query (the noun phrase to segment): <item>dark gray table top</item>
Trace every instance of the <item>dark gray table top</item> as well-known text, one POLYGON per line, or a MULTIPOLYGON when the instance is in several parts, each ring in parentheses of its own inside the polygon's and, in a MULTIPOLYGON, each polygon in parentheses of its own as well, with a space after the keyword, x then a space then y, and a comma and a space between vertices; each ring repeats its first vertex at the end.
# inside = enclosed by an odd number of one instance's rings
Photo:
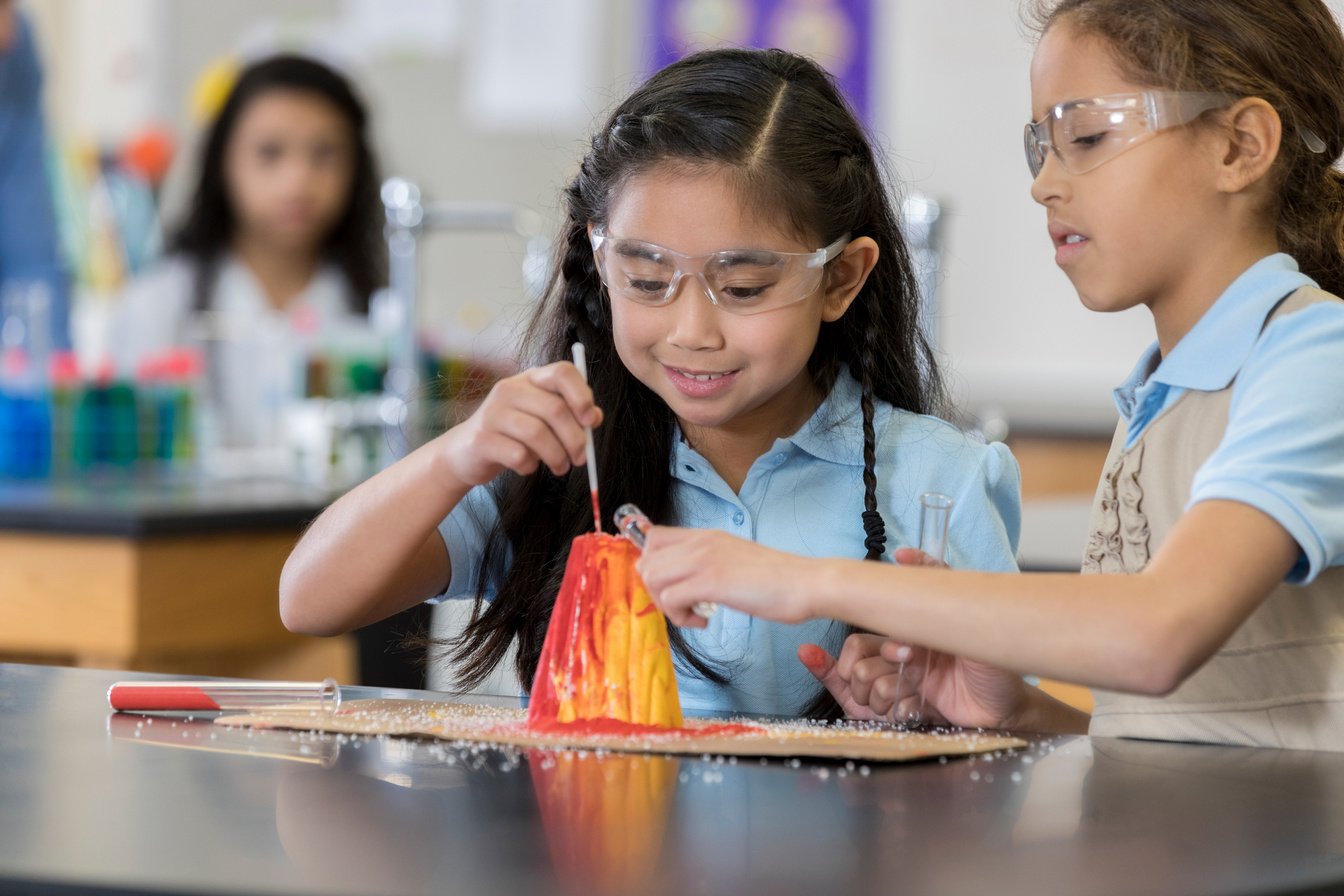
MULTIPOLYGON (((891 766, 511 753, 392 738, 336 738, 286 732, 238 731, 195 720, 111 714, 104 689, 128 673, 0 664, 0 892, 366 894, 603 892, 697 893, 1134 894, 1332 893, 1344 887, 1344 755, 1073 738, 1038 739, 1028 750, 993 757, 891 766)), ((346 689, 347 698, 374 695, 372 689, 346 689)))
POLYGON ((191 480, 176 481, 150 477, 116 479, 40 482, 0 481, 0 530, 137 537, 246 529, 287 528, 298 529, 317 516, 334 495, 328 490, 280 479, 233 480, 227 481, 191 480))

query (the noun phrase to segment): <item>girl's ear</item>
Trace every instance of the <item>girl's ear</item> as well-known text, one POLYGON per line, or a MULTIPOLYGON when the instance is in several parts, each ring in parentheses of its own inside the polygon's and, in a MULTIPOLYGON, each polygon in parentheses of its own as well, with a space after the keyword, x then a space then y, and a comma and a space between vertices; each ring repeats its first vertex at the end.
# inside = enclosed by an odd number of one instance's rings
POLYGON ((827 267, 824 283, 825 289, 822 316, 824 322, 834 322, 842 317, 863 286, 878 260, 880 250, 877 243, 869 237, 860 237, 851 241, 827 267))
POLYGON ((1220 138, 1226 141, 1221 148, 1223 153, 1219 167, 1217 185, 1221 192, 1238 193, 1259 182, 1268 174, 1278 156, 1282 137, 1282 122, 1275 108, 1262 98, 1249 97, 1237 101, 1224 113, 1227 128, 1219 131, 1220 138))

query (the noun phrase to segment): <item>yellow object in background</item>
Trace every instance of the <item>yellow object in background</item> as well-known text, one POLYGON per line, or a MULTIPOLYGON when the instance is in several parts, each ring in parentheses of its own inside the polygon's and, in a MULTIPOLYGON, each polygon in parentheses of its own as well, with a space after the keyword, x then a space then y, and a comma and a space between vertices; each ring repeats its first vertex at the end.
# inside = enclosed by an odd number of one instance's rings
POLYGON ((96 295, 110 295, 122 286, 126 278, 126 256, 122 242, 112 198, 105 180, 100 175, 96 175, 89 189, 89 207, 87 252, 84 261, 82 279, 96 295))
POLYGON ((204 125, 214 120, 227 99, 237 80, 241 67, 237 59, 231 56, 219 58, 207 65, 199 75, 191 90, 190 103, 190 111, 192 119, 197 124, 204 125))

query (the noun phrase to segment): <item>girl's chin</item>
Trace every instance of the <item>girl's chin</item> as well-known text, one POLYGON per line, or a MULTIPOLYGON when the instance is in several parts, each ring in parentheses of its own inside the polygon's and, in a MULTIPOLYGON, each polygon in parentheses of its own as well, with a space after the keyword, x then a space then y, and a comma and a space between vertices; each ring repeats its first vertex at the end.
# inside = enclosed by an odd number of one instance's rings
POLYGON ((1134 306, 1134 302, 1126 300, 1120 297, 1101 294, 1094 291, 1086 292, 1078 291, 1079 299, 1084 308, 1094 313, 1115 313, 1126 310, 1134 306))
POLYGON ((302 221, 289 221, 283 220, 271 222, 266 228, 274 242, 289 248, 297 249, 320 245, 326 231, 324 227, 311 220, 306 219, 302 221))
POLYGON ((712 412, 702 407, 688 407, 685 402, 676 401, 669 404, 682 429, 691 428, 703 430, 719 428, 732 421, 728 418, 721 412, 712 412))

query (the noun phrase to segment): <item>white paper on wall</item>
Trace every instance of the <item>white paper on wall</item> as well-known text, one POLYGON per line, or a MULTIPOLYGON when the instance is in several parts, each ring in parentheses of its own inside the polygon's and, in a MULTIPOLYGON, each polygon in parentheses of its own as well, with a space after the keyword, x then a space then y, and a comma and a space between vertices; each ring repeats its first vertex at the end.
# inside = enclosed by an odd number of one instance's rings
POLYGON ((473 39, 466 48, 466 92, 463 108, 471 124, 488 131, 540 131, 560 127, 589 124, 593 114, 589 99, 602 78, 597 62, 609 35, 596 0, 496 0, 473 7, 476 19, 472 24, 473 39))

